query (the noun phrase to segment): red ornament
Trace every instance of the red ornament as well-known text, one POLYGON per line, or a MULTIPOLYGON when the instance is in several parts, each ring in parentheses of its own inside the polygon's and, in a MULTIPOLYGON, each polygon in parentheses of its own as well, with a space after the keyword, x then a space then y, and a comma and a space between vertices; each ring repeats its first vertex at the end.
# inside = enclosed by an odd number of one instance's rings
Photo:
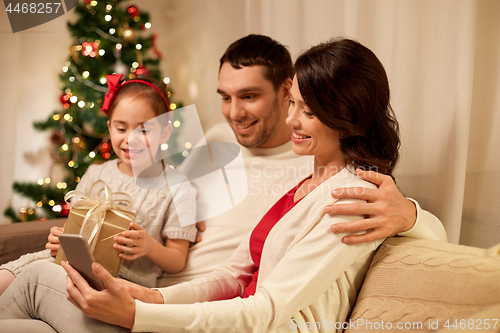
POLYGON ((105 138, 102 143, 100 147, 100 151, 104 159, 109 159, 111 156, 110 152, 111 148, 111 146, 109 143, 107 138, 105 138))
POLYGON ((72 95, 71 93, 65 94, 64 92, 60 99, 61 102, 65 108, 68 108, 69 106, 70 99, 72 95))
POLYGON ((144 30, 145 28, 145 24, 141 24, 140 27, 141 30, 144 30))
POLYGON ((148 71, 143 65, 139 65, 134 73, 135 75, 139 77, 143 76, 147 76, 148 75, 148 71))
POLYGON ((105 142, 103 142, 100 148, 100 152, 104 155, 105 153, 109 152, 110 148, 111 148, 109 143, 105 142))
POLYGON ((70 212, 70 207, 68 203, 67 205, 67 203, 63 201, 60 205, 61 207, 61 213, 60 211, 61 216, 68 216, 70 212))
POLYGON ((83 42, 82 45, 82 54, 85 56, 89 56, 93 58, 97 56, 99 43, 93 42, 83 42))
POLYGON ((133 19, 139 15, 140 14, 138 9, 137 7, 132 5, 128 7, 127 12, 128 12, 131 19, 133 19))

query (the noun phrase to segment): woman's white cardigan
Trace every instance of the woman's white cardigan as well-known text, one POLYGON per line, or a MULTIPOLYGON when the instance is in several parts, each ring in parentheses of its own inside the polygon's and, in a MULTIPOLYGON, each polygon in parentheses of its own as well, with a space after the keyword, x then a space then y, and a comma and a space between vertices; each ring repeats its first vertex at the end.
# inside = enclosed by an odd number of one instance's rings
MULTIPOLYGON (((282 218, 270 232, 264 245, 258 281, 255 295, 245 299, 240 298, 245 287, 251 279, 253 263, 249 251, 249 234, 244 239, 231 258, 218 269, 195 280, 159 290, 164 295, 165 304, 147 304, 136 300, 134 332, 244 332, 343 331, 340 327, 350 312, 362 283, 374 252, 383 239, 355 245, 345 245, 341 240, 345 234, 336 235, 330 232, 330 226, 335 223, 358 220, 361 216, 330 216, 324 214, 325 206, 336 202, 330 194, 333 189, 343 187, 353 187, 376 188, 373 184, 364 181, 347 169, 343 169, 311 192, 282 218)), ((341 200, 336 204, 352 202, 354 200, 341 200)))

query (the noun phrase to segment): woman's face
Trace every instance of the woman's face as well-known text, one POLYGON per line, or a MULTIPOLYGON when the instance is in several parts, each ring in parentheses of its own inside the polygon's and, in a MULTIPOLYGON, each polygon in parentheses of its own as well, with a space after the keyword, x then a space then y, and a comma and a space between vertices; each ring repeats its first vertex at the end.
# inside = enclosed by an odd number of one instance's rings
POLYGON ((341 156, 339 138, 339 133, 323 124, 314 114, 314 113, 305 103, 300 93, 296 75, 293 79, 293 84, 290 93, 290 104, 287 117, 286 122, 292 129, 292 134, 291 138, 293 142, 292 147, 294 152, 299 155, 313 155, 329 161, 337 158, 341 156))

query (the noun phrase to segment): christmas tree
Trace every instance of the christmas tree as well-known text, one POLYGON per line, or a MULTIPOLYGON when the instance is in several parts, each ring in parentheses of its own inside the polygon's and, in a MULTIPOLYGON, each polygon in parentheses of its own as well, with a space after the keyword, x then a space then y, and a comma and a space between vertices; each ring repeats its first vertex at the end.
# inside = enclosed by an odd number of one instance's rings
MULTIPOLYGON (((70 54, 62 69, 60 76, 61 84, 61 109, 55 111, 45 121, 35 122, 33 127, 40 131, 51 131, 50 140, 53 146, 52 158, 63 165, 66 173, 63 181, 54 184, 50 178, 40 179, 35 183, 15 182, 13 188, 15 192, 34 201, 36 207, 21 207, 18 214, 12 206, 3 213, 14 222, 40 219, 42 217, 49 218, 66 217, 69 213, 69 207, 64 201, 64 195, 70 190, 74 189, 90 164, 107 160, 114 157, 108 137, 107 118, 100 109, 107 88, 105 75, 115 73, 123 74, 124 78, 129 79, 146 76, 169 84, 169 78, 163 78, 159 69, 161 54, 155 47, 156 34, 147 33, 151 26, 149 15, 128 1, 116 0, 85 0, 74 7, 78 19, 73 23, 68 22, 68 29, 74 39, 70 54)), ((179 114, 174 114, 171 120, 175 128, 180 126, 179 114)), ((175 145, 180 131, 175 131, 169 141, 175 145)), ((176 154, 173 161, 174 167, 181 162, 182 154, 176 154)), ((172 102, 169 107, 173 110, 182 106, 172 102)), ((169 90, 168 97, 172 94, 169 90)))

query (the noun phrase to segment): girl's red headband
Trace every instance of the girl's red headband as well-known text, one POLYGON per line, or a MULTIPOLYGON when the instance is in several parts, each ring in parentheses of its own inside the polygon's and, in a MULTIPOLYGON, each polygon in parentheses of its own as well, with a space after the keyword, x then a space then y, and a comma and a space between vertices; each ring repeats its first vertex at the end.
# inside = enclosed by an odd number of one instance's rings
POLYGON ((171 111, 170 110, 169 104, 167 99, 161 91, 157 87, 150 83, 146 81, 133 79, 120 83, 121 77, 122 79, 122 74, 113 74, 111 75, 105 75, 106 79, 107 79, 108 91, 105 96, 101 110, 108 116, 111 105, 120 87, 126 84, 134 82, 145 84, 151 87, 157 91, 161 96, 166 104, 167 112, 171 111))

